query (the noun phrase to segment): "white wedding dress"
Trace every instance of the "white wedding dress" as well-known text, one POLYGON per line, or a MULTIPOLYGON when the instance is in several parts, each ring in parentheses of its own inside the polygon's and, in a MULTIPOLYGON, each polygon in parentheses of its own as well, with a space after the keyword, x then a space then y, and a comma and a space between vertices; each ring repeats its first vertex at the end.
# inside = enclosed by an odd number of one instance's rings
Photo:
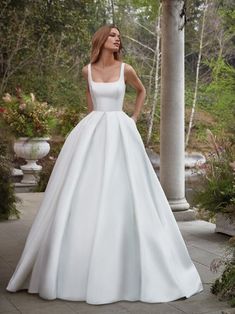
POLYGON ((51 300, 56 298, 75 301, 85 301, 90 304, 102 304, 115 302, 120 300, 153 302, 166 302, 193 295, 203 290, 201 279, 191 259, 171 209, 148 156, 134 120, 123 111, 123 101, 125 92, 124 63, 121 63, 120 77, 117 81, 105 83, 92 81, 91 65, 88 66, 88 78, 94 109, 83 118, 72 130, 67 137, 58 157, 50 177, 42 202, 28 236, 22 255, 6 289, 13 292, 26 288, 29 293, 38 293, 42 298, 51 300))

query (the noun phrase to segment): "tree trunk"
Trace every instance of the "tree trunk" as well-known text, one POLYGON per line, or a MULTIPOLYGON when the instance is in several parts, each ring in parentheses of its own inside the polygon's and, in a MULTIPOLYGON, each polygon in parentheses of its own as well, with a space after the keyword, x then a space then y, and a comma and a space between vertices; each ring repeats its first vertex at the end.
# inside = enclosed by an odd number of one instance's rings
MULTIPOLYGON (((157 27, 156 31, 157 35, 157 42, 154 57, 153 68, 156 63, 155 78, 154 91, 154 95, 152 103, 152 107, 151 109, 149 122, 148 127, 148 131, 147 136, 146 145, 148 145, 151 138, 153 126, 155 112, 156 110, 157 100, 159 89, 159 83, 158 85, 159 79, 159 74, 160 54, 160 48, 159 50, 160 42, 160 21, 162 4, 159 5, 158 16, 157 27)), ((148 90, 149 95, 151 95, 151 87, 152 85, 150 80, 149 88, 149 92, 148 90)), ((150 79, 151 81, 152 75, 152 74, 151 72, 150 79)))

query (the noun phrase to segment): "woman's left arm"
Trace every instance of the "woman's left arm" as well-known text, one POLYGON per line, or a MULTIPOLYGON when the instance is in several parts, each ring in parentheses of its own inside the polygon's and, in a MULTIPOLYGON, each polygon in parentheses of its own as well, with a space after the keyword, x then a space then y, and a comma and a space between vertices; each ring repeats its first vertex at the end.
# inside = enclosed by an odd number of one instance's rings
POLYGON ((133 115, 130 117, 132 118, 137 122, 138 117, 141 111, 142 105, 143 107, 145 96, 146 98, 146 90, 144 86, 141 81, 137 75, 135 69, 134 71, 133 67, 128 64, 125 64, 125 73, 126 83, 130 84, 136 91, 137 94, 135 104, 135 109, 133 115))

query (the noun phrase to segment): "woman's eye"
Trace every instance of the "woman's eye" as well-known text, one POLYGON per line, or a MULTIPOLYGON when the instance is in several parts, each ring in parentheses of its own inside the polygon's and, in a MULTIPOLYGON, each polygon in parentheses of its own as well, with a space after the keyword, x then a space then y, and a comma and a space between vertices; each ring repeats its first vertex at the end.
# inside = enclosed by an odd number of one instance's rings
MULTIPOLYGON (((109 36, 114 37, 115 37, 115 34, 109 34, 109 36)), ((117 36, 120 41, 120 36, 119 35, 117 36)))

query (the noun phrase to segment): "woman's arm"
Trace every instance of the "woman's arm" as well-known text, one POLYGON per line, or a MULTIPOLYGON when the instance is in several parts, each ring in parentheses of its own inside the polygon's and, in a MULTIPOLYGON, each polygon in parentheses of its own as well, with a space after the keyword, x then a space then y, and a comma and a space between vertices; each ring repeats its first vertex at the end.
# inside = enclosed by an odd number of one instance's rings
POLYGON ((140 79, 138 77, 135 71, 131 65, 125 64, 125 69, 124 67, 125 73, 126 83, 130 84, 136 90, 137 94, 135 104, 135 109, 133 115, 131 116, 135 121, 136 122, 141 111, 141 109, 144 103, 144 100, 146 96, 146 90, 140 79))
POLYGON ((91 96, 88 82, 88 67, 87 65, 83 67, 82 72, 83 76, 86 81, 86 98, 87 102, 88 112, 89 114, 92 110, 93 112, 93 105, 91 96))

